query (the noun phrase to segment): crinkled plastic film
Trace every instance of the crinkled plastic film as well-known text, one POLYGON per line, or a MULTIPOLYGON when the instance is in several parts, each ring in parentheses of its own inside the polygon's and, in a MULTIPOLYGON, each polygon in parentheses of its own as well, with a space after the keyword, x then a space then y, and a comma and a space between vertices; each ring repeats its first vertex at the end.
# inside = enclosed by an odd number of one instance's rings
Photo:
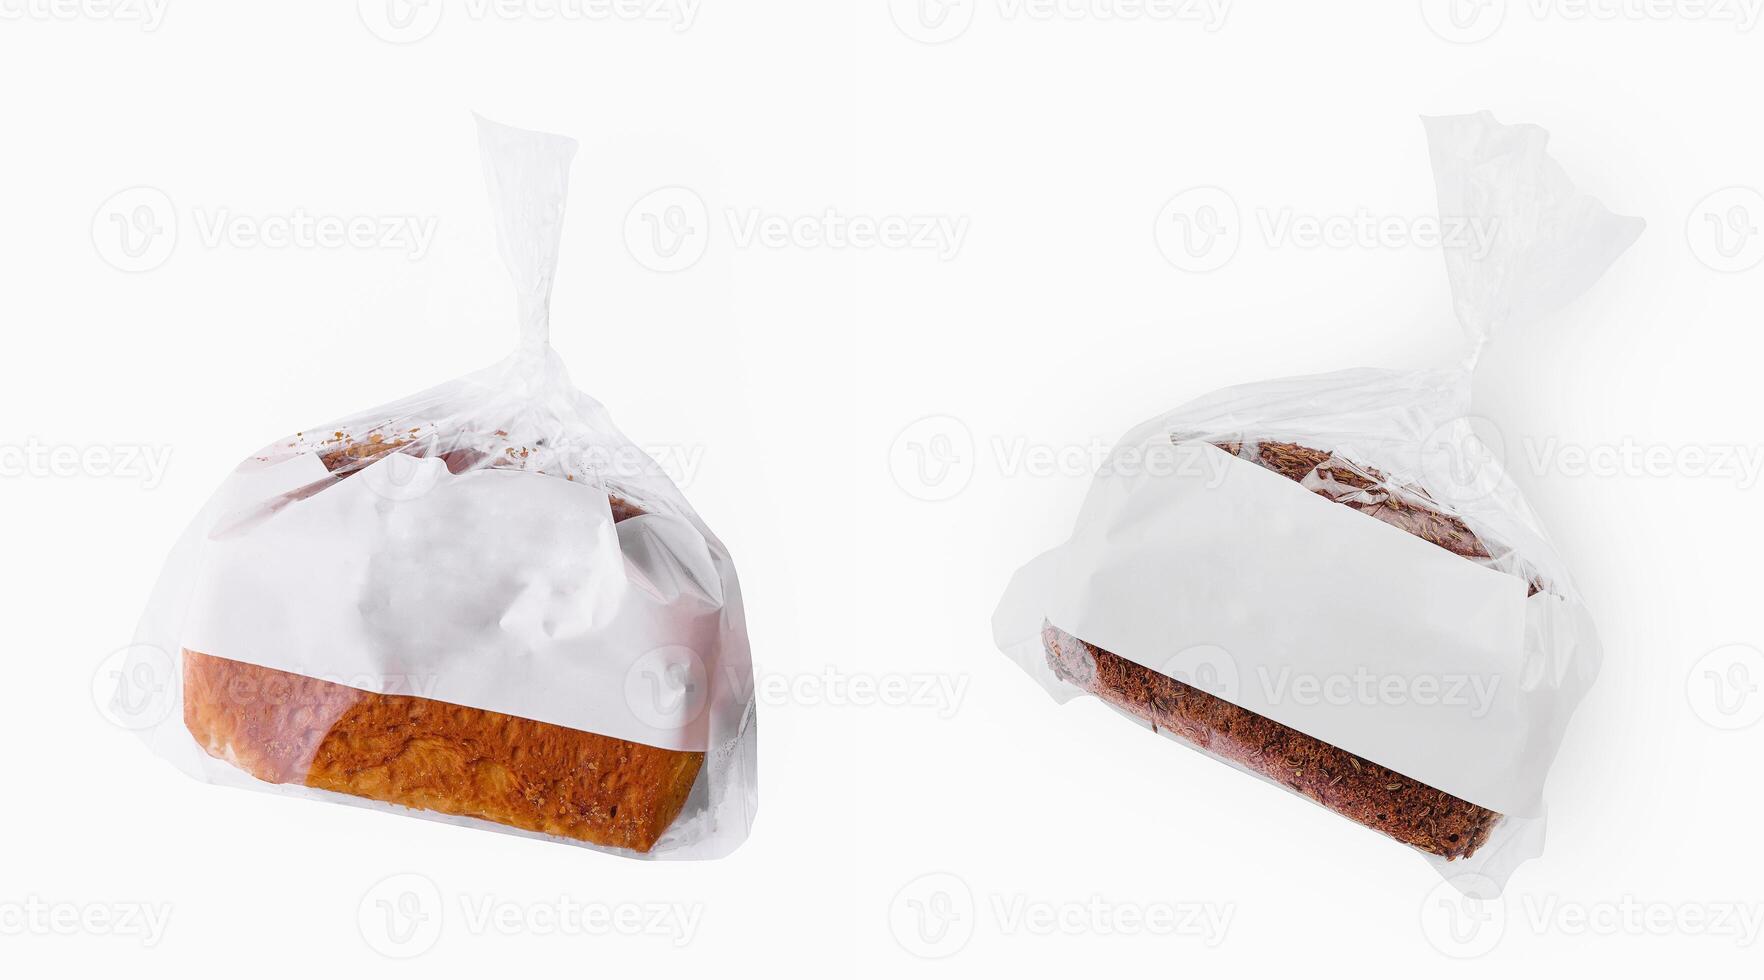
POLYGON ((1570 715, 1596 675, 1601 652, 1592 620, 1535 515, 1472 426, 1471 377, 1481 346, 1500 331, 1523 329, 1590 287, 1641 232, 1640 220, 1615 216, 1577 190, 1546 152, 1547 134, 1535 126, 1506 126, 1483 114, 1426 119, 1442 219, 1474 220, 1494 234, 1481 254, 1447 248, 1448 281, 1470 348, 1454 367, 1410 371, 1361 369, 1242 385, 1212 393, 1136 428, 1121 440, 1094 480, 1070 540, 1019 571, 993 619, 996 643, 1059 700, 1089 692, 1135 720, 1416 849, 1456 879, 1465 871, 1498 883, 1541 848, 1545 820, 1542 787, 1570 715), (1293 674, 1322 678, 1318 689, 1350 691, 1356 675, 1370 676, 1373 696, 1299 703, 1284 679, 1293 674), (1442 680, 1484 687, 1472 707, 1414 694, 1442 689, 1442 680), (1162 452, 1179 464, 1148 466, 1162 452))
POLYGON ((574 140, 479 121, 480 142, 501 254, 515 285, 519 345, 503 363, 410 397, 278 440, 244 460, 199 514, 170 556, 141 623, 128 671, 168 671, 175 702, 163 721, 141 731, 155 751, 204 780, 360 805, 652 858, 703 858, 724 855, 746 838, 757 805, 755 704, 740 592, 730 555, 660 468, 615 427, 602 405, 575 389, 549 341, 549 312, 574 140))

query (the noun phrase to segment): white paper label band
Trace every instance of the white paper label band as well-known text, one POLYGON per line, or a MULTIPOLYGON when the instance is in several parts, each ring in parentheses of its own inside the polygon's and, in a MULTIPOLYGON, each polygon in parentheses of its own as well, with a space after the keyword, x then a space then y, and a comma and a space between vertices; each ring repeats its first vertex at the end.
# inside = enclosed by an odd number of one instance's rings
MULTIPOLYGON (((188 649, 382 693, 415 695, 676 750, 703 751, 722 607, 718 574, 696 530, 675 518, 651 515, 614 524, 598 489, 553 477, 490 469, 452 475, 440 460, 394 454, 305 498, 288 497, 221 517, 203 543, 203 559, 181 642, 188 649)), ((314 475, 308 459, 291 461, 288 491, 314 475)), ((250 473, 256 491, 240 497, 259 501, 266 476, 250 473)))

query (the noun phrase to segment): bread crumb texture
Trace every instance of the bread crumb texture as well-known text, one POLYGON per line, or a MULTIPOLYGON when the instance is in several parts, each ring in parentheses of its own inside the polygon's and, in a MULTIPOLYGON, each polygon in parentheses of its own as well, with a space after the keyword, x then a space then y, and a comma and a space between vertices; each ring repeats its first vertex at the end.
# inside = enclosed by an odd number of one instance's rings
POLYGON ((648 852, 682 810, 705 754, 664 749, 500 713, 413 696, 372 693, 310 677, 183 650, 184 720, 189 732, 207 752, 268 783, 293 783, 405 806, 480 819, 605 846, 648 852))

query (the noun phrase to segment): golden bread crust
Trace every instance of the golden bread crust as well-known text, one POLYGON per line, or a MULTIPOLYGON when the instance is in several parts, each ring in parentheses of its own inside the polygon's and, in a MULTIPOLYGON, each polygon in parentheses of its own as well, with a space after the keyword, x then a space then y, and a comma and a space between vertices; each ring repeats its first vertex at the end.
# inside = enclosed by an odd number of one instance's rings
POLYGON ((183 654, 185 726, 208 753, 264 781, 302 785, 416 808, 471 817, 601 845, 648 852, 680 812, 703 763, 704 753, 664 749, 509 715, 412 696, 373 693, 314 678, 185 650, 183 654))

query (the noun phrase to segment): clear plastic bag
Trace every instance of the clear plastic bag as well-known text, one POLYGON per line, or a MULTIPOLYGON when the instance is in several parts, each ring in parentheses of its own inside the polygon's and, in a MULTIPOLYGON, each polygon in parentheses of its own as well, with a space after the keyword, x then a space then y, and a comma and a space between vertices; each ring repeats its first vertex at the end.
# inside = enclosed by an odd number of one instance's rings
POLYGON ((549 340, 549 306, 574 140, 479 121, 480 141, 501 253, 516 286, 520 344, 507 361, 380 408, 279 440, 242 462, 201 512, 171 554, 139 629, 128 672, 168 674, 172 709, 141 733, 157 753, 204 780, 353 803, 653 858, 698 858, 724 855, 746 838, 757 805, 755 702, 739 586, 730 556, 659 467, 615 427, 602 406, 573 387, 549 340))
POLYGON ((1455 310, 1470 339, 1470 355, 1457 367, 1415 371, 1362 369, 1243 385, 1212 393, 1132 430, 1113 450, 1092 484, 1069 541, 1018 571, 993 619, 996 643, 1059 700, 1091 693, 1140 723, 1277 784, 1421 851, 1450 875, 1501 883, 1516 865, 1542 851, 1544 782, 1569 717, 1596 675, 1601 652, 1591 619, 1531 509, 1471 425, 1471 377, 1477 353, 1492 335, 1528 325, 1588 288, 1641 232, 1640 220, 1615 216, 1576 189, 1544 150, 1548 134, 1534 126, 1504 126, 1485 114, 1426 119, 1442 219, 1473 220, 1494 233, 1485 251, 1445 250, 1455 310))

